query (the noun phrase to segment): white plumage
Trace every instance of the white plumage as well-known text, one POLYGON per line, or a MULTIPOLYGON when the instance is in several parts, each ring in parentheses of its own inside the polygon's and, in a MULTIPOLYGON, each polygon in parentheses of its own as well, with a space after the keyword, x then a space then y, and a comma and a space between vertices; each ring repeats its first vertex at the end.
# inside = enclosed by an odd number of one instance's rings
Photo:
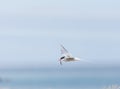
POLYGON ((80 60, 80 59, 72 56, 71 53, 70 53, 65 49, 63 45, 61 45, 61 53, 62 55, 59 60, 61 65, 62 65, 62 61, 67 62, 73 61, 77 61, 80 60))

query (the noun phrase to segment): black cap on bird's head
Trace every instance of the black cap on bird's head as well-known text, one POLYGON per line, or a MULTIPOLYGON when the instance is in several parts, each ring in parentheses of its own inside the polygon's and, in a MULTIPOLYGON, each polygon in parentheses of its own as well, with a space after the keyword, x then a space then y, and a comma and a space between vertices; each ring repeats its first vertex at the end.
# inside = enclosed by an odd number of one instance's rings
POLYGON ((62 56, 59 60, 61 65, 62 65, 62 61, 65 57, 66 56, 62 56))

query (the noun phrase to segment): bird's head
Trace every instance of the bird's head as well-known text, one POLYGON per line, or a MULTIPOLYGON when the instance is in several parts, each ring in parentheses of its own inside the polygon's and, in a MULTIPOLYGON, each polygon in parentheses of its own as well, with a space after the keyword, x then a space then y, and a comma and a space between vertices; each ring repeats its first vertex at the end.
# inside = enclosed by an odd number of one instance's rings
POLYGON ((62 60, 64 60, 65 56, 63 56, 59 59, 61 66, 62 64, 62 60))

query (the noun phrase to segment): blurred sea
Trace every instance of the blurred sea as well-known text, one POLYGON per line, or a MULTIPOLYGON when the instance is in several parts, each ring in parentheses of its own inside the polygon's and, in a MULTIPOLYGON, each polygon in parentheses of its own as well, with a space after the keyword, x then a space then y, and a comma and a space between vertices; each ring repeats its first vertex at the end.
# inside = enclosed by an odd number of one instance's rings
POLYGON ((64 68, 59 68, 57 69, 53 68, 49 68, 31 69, 6 69, 0 70, 0 89, 103 89, 103 87, 113 84, 117 84, 120 85, 120 69, 116 67, 117 68, 112 68, 107 67, 109 68, 64 68))

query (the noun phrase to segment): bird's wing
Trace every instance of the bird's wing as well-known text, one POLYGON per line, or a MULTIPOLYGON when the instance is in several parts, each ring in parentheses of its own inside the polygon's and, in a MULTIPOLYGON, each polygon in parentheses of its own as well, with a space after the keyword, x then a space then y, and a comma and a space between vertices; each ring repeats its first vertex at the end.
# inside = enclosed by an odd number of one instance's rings
POLYGON ((64 49, 66 48, 62 45, 61 46, 61 54, 68 57, 72 57, 72 55, 66 50, 68 49, 64 49))
POLYGON ((60 59, 60 63, 62 66, 62 61, 60 59))

